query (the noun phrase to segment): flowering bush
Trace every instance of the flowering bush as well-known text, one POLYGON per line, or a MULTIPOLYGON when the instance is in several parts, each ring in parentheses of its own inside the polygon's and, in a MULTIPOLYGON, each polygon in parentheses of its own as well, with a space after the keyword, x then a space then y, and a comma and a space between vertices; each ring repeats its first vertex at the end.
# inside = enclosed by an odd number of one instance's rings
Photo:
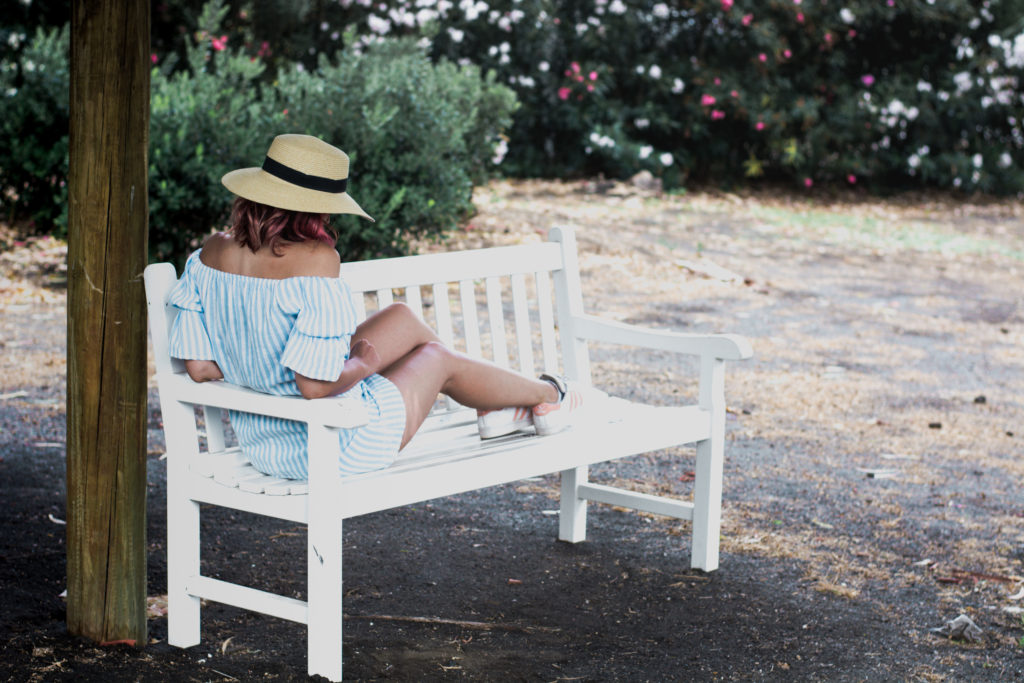
POLYGON ((516 175, 627 175, 646 168, 663 178, 669 186, 692 179, 730 183, 756 178, 788 179, 804 188, 819 183, 872 185, 879 189, 906 186, 932 186, 1015 193, 1024 187, 1024 135, 1021 130, 1024 2, 1020 0, 772 0, 700 0, 690 3, 638 0, 338 0, 311 39, 320 51, 347 37, 355 50, 397 33, 426 36, 434 56, 494 69, 517 93, 522 106, 516 115, 503 170, 516 175))

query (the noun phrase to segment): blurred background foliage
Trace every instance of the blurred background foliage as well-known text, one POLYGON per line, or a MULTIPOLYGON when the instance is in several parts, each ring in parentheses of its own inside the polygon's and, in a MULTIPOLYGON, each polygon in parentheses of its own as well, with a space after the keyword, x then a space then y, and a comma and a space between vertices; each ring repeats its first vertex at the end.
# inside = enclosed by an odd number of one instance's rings
MULTIPOLYGON (((217 182, 226 169, 258 164, 274 133, 304 132, 324 137, 353 156, 353 195, 379 220, 375 225, 342 216, 337 225, 346 259, 401 253, 409 236, 439 236, 469 215, 472 186, 495 174, 536 177, 628 177, 646 170, 669 190, 697 182, 732 187, 787 183, 797 188, 854 186, 878 193, 917 188, 1013 195, 1024 191, 1024 0, 490 0, 182 0, 153 3, 153 97, 151 141, 151 240, 154 257, 180 257, 203 235, 222 224, 230 198, 217 182)), ((67 2, 0 0, 5 21, 0 33, 0 121, 10 145, 0 148, 1 205, 9 220, 34 221, 40 231, 60 232, 65 224, 67 2)))

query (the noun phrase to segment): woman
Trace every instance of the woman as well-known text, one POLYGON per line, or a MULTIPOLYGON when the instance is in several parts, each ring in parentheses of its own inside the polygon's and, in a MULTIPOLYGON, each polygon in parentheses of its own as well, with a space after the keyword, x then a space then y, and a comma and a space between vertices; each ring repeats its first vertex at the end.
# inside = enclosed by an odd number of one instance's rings
MULTIPOLYGON (((491 438, 534 425, 539 434, 550 434, 569 426, 570 413, 582 403, 580 392, 560 378, 547 375, 535 380, 449 349, 405 304, 390 305, 357 325, 351 292, 339 275, 340 258, 327 224, 327 214, 355 214, 372 220, 346 192, 349 160, 344 152, 312 136, 283 134, 274 139, 262 167, 241 169, 226 174, 221 182, 236 195, 229 231, 212 235, 188 260, 182 276, 169 298, 180 311, 171 330, 171 355, 184 360, 189 377, 198 382, 222 379, 266 393, 317 398, 353 391, 366 406, 370 421, 363 427, 341 430, 339 471, 346 475, 388 467, 420 427, 440 392, 477 411, 481 437, 491 438)), ((258 471, 277 476, 301 479, 307 477, 306 428, 302 423, 232 411, 230 420, 244 451, 258 471)))

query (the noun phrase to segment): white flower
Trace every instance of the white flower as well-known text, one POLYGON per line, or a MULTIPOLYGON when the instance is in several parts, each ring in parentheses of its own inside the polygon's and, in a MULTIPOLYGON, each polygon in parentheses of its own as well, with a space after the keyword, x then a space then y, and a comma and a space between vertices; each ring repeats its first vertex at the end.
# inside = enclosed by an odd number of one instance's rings
POLYGON ((972 162, 975 168, 981 168, 983 164, 983 158, 980 153, 976 153, 972 158, 972 162))
POLYGON ((645 118, 639 118, 634 120, 634 125, 639 129, 644 129, 649 127, 650 123, 649 119, 645 118))
POLYGON ((661 68, 657 65, 652 65, 648 71, 649 76, 654 79, 660 79, 662 72, 661 68))
POLYGON ((929 82, 923 80, 919 80, 917 84, 917 90, 920 92, 931 92, 933 88, 929 82))
POLYGON ((683 92, 685 88, 685 83, 679 78, 675 78, 672 85, 671 90, 672 94, 679 94, 683 92))
POLYGON ((648 158, 653 151, 653 147, 645 145, 639 148, 638 155, 641 160, 648 158))
POLYGON ((624 3, 620 0, 612 0, 612 1, 608 8, 608 11, 614 14, 623 14, 628 10, 624 3))
POLYGON ((499 58, 499 64, 507 64, 510 62, 510 58, 508 54, 503 52, 499 58))
POLYGON ((502 30, 508 32, 512 30, 512 21, 509 17, 505 16, 499 19, 497 23, 498 27, 502 30))
POLYGON ((320 25, 320 30, 324 32, 326 32, 329 28, 329 24, 326 22, 322 22, 320 25))
POLYGON ((921 162, 920 157, 916 154, 912 154, 908 159, 908 164, 911 169, 915 169, 919 167, 921 162))
POLYGON ((454 42, 459 44, 464 38, 464 31, 451 27, 447 29, 450 39, 454 42))
POLYGON ((1009 168, 1012 164, 1012 158, 1008 152, 1003 152, 999 158, 998 165, 1002 168, 1009 168))
POLYGON ((665 19, 669 17, 670 13, 669 7, 664 3, 656 3, 652 8, 652 13, 654 17, 661 19, 665 19))
POLYGON ((580 23, 575 26, 575 28, 577 35, 583 35, 588 30, 589 26, 584 23, 580 23))
POLYGON ((505 54, 509 53, 510 49, 510 45, 508 42, 504 42, 499 45, 499 51, 504 54, 505 54))
POLYGON ((519 76, 518 80, 519 84, 525 87, 529 87, 531 88, 535 86, 535 81, 532 77, 528 76, 519 76))
POLYGON ((667 167, 672 165, 673 161, 674 161, 673 157, 671 153, 666 152, 659 155, 659 160, 662 164, 662 165, 667 167))
POLYGON ((495 146, 492 158, 492 162, 496 165, 502 163, 508 151, 508 146, 507 141, 502 137, 495 146))
POLYGON ((957 188, 959 188, 962 184, 962 179, 958 177, 953 179, 953 186, 957 188))
POLYGON ((917 154, 921 156, 927 156, 930 152, 930 148, 928 145, 924 145, 917 150, 917 154))
POLYGON ((538 65, 538 70, 547 73, 550 69, 550 64, 546 61, 541 61, 538 65))
POLYGON ((961 95, 971 89, 973 85, 973 80, 971 74, 967 71, 958 73, 953 76, 954 85, 955 83, 958 95, 961 95))
POLYGON ((847 8, 842 8, 840 11, 840 17, 843 22, 848 24, 852 24, 855 22, 856 18, 852 11, 847 8))
POLYGON ((635 69, 637 74, 643 75, 644 74, 646 70, 644 66, 642 65, 637 65, 635 69))
POLYGON ((438 18, 439 15, 437 10, 425 8, 420 10, 415 14, 417 23, 422 26, 438 18))
POLYGON ((994 48, 998 48, 1002 42, 1001 37, 997 34, 990 34, 987 39, 989 45, 994 48))
POLYGON ((382 35, 388 33, 391 27, 391 22, 385 19, 372 14, 367 16, 367 24, 371 31, 382 35))

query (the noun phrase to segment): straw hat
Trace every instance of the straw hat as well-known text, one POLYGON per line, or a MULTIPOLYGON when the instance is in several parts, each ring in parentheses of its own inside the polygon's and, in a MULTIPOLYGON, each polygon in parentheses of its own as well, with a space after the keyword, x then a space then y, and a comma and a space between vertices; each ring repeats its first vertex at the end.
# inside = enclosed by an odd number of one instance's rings
POLYGON ((315 137, 295 134, 286 134, 275 137, 268 151, 262 168, 251 167, 232 171, 223 176, 222 183, 233 193, 249 200, 288 210, 332 214, 355 214, 373 220, 346 192, 350 158, 341 150, 315 137))

